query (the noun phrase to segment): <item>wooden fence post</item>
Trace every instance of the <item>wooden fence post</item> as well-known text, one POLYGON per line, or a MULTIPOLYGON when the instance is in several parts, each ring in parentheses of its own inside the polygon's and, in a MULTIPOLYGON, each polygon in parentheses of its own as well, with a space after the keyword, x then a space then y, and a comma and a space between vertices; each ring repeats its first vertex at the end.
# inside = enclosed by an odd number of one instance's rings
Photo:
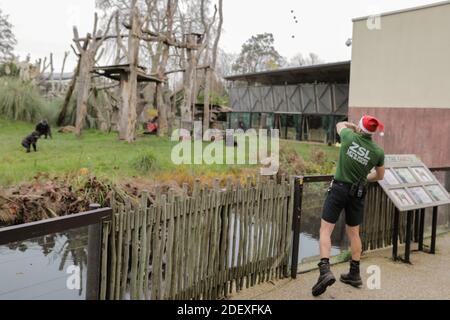
POLYGON ((304 185, 304 181, 303 177, 296 177, 295 180, 294 203, 293 224, 293 247, 292 245, 293 250, 292 254, 291 271, 291 279, 297 279, 299 256, 299 248, 301 225, 302 205, 304 185))
MULTIPOLYGON (((102 223, 98 223, 88 227, 88 241, 87 274, 87 279, 86 300, 100 300, 100 277, 101 267, 102 245, 102 223)), ((102 207, 97 204, 91 204, 89 208, 90 211, 98 210, 102 207)))

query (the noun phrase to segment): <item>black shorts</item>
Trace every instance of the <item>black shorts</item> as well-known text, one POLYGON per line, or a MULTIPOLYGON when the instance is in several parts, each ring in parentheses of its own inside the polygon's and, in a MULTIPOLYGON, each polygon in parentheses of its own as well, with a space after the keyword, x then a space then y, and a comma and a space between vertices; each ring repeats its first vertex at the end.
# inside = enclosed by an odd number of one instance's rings
POLYGON ((322 219, 331 224, 335 224, 337 223, 342 212, 345 210, 346 225, 352 227, 356 227, 361 225, 363 221, 365 203, 365 199, 350 196, 351 185, 334 181, 330 189, 324 206, 322 219))

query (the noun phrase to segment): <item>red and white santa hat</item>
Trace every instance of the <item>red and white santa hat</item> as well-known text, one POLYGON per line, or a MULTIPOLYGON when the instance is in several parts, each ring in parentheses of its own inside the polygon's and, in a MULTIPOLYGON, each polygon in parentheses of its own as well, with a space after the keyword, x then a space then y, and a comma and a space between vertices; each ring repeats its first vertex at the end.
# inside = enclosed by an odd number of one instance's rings
POLYGON ((364 133, 372 135, 376 134, 378 130, 379 131, 381 136, 384 136, 384 130, 385 126, 384 125, 381 121, 374 117, 370 116, 363 116, 360 121, 359 126, 364 133))

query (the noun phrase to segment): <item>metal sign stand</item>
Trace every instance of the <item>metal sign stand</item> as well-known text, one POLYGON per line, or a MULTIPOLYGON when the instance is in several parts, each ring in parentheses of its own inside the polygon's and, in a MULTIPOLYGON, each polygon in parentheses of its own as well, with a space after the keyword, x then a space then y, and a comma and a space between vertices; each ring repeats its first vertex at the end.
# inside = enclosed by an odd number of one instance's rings
MULTIPOLYGON (((400 211, 396 210, 394 219, 393 250, 393 261, 401 261, 405 263, 411 264, 410 257, 411 253, 412 233, 412 223, 414 211, 407 212, 408 218, 407 216, 405 254, 403 259, 398 256, 398 247, 399 229, 400 211)), ((432 229, 431 242, 429 251, 424 250, 424 235, 425 213, 425 209, 421 210, 419 218, 420 221, 418 227, 418 237, 415 238, 415 240, 418 244, 418 252, 426 252, 430 254, 436 254, 437 227, 438 211, 438 207, 433 207, 432 229)))
POLYGON ((393 261, 401 261, 410 264, 411 247, 413 231, 413 220, 415 220, 414 231, 414 239, 418 244, 418 251, 424 252, 425 209, 433 207, 432 232, 429 254, 435 254, 436 250, 438 207, 450 204, 450 196, 446 190, 426 166, 414 155, 391 155, 386 157, 386 175, 384 180, 380 182, 380 185, 396 207, 394 219, 393 242, 393 261), (400 217, 403 212, 407 214, 405 249, 405 254, 402 260, 398 255, 398 248, 400 224, 400 217))

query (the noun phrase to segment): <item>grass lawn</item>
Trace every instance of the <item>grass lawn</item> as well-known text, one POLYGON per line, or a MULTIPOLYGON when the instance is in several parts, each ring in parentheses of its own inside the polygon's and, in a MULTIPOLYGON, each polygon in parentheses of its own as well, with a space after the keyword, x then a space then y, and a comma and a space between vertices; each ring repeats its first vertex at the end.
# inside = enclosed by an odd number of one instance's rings
MULTIPOLYGON (((39 173, 59 174, 76 174, 80 169, 87 168, 91 174, 101 177, 107 177, 113 180, 124 178, 137 177, 151 178, 158 174, 176 172, 180 167, 172 163, 171 158, 172 148, 177 144, 168 140, 155 137, 141 137, 133 144, 119 141, 115 133, 107 134, 92 130, 86 131, 80 140, 70 134, 60 134, 53 130, 53 140, 41 139, 38 143, 38 153, 26 154, 21 144, 22 139, 34 130, 34 126, 28 123, 11 121, 0 119, 0 186, 8 186, 31 179, 39 173), (144 174, 132 166, 133 161, 141 155, 150 152, 156 157, 158 169, 144 174)), ((320 149, 325 151, 329 160, 336 161, 338 154, 338 148, 321 145, 307 144, 290 141, 283 141, 282 144, 287 144, 295 149, 305 160, 309 160, 312 149, 320 149)), ((206 165, 180 166, 182 170, 187 171, 191 175, 198 176, 211 173, 223 173, 249 168, 248 166, 206 165)))

